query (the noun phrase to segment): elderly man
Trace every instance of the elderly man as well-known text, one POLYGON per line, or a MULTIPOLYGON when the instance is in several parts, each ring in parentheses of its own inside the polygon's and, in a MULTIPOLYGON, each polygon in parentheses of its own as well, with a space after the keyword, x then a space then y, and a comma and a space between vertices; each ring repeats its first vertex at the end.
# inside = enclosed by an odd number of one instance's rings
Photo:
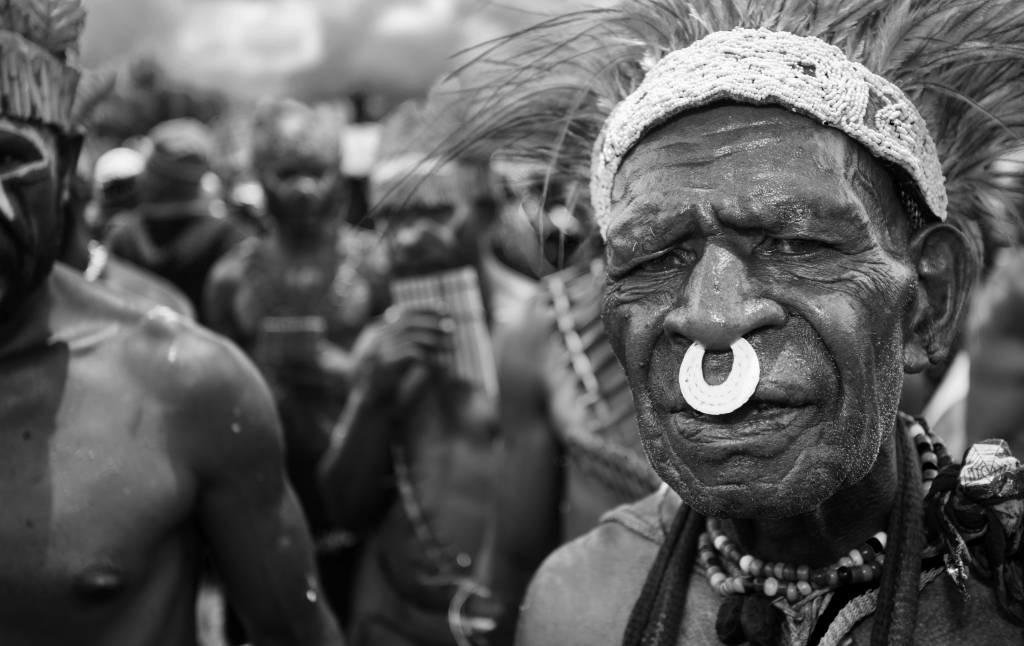
POLYGON ((133 646, 196 643, 195 598, 201 563, 208 554, 223 576, 233 602, 243 616, 254 644, 339 644, 338 632, 320 597, 309 539, 298 507, 283 474, 280 432, 271 400, 252 366, 231 346, 164 308, 139 309, 68 268, 54 265, 66 220, 62 213, 79 141, 71 128, 70 109, 78 74, 71 64, 84 15, 79 1, 21 1, 0 4, 0 64, 3 68, 0 143, 5 161, 0 184, 0 433, 2 439, 0 543, 0 643, 13 646, 37 646, 76 643, 133 646))
MULTIPOLYGON (((1024 618, 1021 551, 1024 471, 998 444, 975 447, 961 471, 920 423, 897 414, 901 377, 945 356, 975 272, 977 241, 992 218, 978 194, 1009 204, 1013 197, 987 180, 987 165, 1019 137, 1024 65, 1020 57, 1024 10, 1013 2, 762 3, 638 2, 552 21, 524 35, 527 43, 500 62, 515 78, 485 87, 479 121, 466 131, 488 132, 524 158, 555 154, 552 173, 588 174, 595 216, 607 245, 603 318, 634 395, 644 450, 667 487, 657 495, 608 515, 601 527, 551 556, 531 583, 518 637, 521 644, 653 644, 1021 643, 1024 618)), ((502 57, 500 47, 481 58, 502 57)))

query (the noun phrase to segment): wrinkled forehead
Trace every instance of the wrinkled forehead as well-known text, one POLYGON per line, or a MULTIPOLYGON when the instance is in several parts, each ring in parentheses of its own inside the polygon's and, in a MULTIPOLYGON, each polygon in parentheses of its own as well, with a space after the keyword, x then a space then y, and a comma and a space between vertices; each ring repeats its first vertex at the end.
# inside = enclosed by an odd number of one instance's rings
POLYGON ((790 111, 775 107, 726 104, 685 113, 646 134, 626 156, 614 180, 612 195, 613 213, 607 241, 614 244, 617 230, 649 227, 651 218, 645 215, 657 213, 660 217, 700 205, 720 211, 747 212, 752 217, 769 215, 765 211, 789 209, 788 217, 827 217, 825 213, 814 211, 817 205, 839 206, 851 204, 850 217, 867 217, 874 213, 899 214, 899 204, 887 169, 857 143, 841 132, 790 111))

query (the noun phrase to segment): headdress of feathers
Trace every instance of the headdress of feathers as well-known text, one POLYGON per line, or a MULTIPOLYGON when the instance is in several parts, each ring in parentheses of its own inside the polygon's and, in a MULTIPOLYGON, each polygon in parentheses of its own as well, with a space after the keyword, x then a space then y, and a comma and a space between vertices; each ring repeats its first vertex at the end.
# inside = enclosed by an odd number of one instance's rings
POLYGON ((1024 125, 1024 5, 1014 0, 701 0, 626 0, 616 7, 578 12, 549 19, 535 27, 486 44, 473 51, 472 61, 455 72, 462 80, 461 100, 471 112, 463 129, 445 145, 453 155, 465 147, 489 145, 504 156, 547 164, 553 178, 589 181, 594 144, 613 109, 640 86, 649 70, 670 53, 687 47, 711 33, 742 28, 765 29, 815 37, 838 48, 848 58, 901 89, 923 117, 934 143, 946 182, 949 221, 967 232, 980 258, 985 250, 1019 240, 1024 196, 1020 165, 1010 165, 1011 177, 992 168, 1016 147, 1024 125))
POLYGON ((452 140, 464 124, 465 113, 459 105, 450 101, 451 93, 435 88, 426 101, 409 101, 401 105, 384 121, 378 158, 369 178, 372 209, 379 213, 410 207, 441 208, 450 207, 462 201, 491 200, 496 189, 485 148, 468 142, 455 154, 446 154, 445 142, 452 140))
POLYGON ((80 0, 0 0, 0 113, 12 118, 49 125, 68 132, 73 126, 73 111, 79 74, 75 66, 77 54, 77 43, 84 24, 85 13, 80 0))

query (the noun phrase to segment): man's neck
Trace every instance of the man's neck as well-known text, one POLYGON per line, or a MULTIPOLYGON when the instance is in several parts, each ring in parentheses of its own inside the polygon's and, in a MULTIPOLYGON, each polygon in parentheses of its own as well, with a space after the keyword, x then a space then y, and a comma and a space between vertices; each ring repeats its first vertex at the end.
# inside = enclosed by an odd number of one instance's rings
MULTIPOLYGON (((894 441, 891 436, 884 439, 880 454, 874 466, 867 476, 859 482, 837 493, 813 511, 790 518, 729 520, 723 522, 723 530, 735 540, 740 550, 766 562, 778 562, 815 567, 827 566, 862 544, 877 532, 886 530, 890 513, 897 494, 897 472, 894 441)), ((894 433, 903 432, 897 423, 894 433)))
POLYGON ((305 258, 315 255, 336 251, 339 234, 336 229, 326 230, 321 234, 294 234, 278 227, 273 233, 275 243, 282 255, 288 258, 305 258))

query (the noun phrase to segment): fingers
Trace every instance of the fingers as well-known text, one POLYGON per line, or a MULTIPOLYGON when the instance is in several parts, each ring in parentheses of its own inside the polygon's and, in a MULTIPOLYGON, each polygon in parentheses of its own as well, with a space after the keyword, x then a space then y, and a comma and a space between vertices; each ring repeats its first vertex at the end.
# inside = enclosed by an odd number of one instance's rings
POLYGON ((411 343, 430 351, 443 351, 451 348, 451 335, 455 328, 455 321, 444 312, 442 304, 436 305, 421 305, 413 306, 399 305, 393 306, 386 311, 384 316, 385 328, 381 334, 387 338, 383 342, 392 344, 411 343))

